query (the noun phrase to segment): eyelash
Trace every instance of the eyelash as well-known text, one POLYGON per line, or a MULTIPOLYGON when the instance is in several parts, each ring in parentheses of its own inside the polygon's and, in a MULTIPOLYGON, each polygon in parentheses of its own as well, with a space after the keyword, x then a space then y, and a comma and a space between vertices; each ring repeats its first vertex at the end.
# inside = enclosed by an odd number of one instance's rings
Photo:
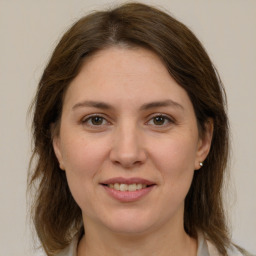
MULTIPOLYGON (((109 123, 105 117, 99 114, 93 114, 95 115, 91 115, 87 117, 82 120, 82 124, 88 125, 90 127, 96 128, 102 126, 102 124, 99 125, 89 124, 89 122, 92 122, 93 118, 100 118, 104 121, 102 122, 107 122, 109 125, 109 123)), ((103 125, 105 125, 104 123, 103 125)))
MULTIPOLYGON (((110 123, 103 115, 99 114, 96 114, 88 116, 81 121, 83 125, 86 125, 92 128, 100 128, 103 126, 109 125, 110 123), (96 125, 92 123, 93 119, 94 118, 101 118, 103 123, 103 124, 96 125)), ((151 125, 156 127, 159 128, 163 128, 169 125, 170 124, 175 123, 174 119, 166 115, 162 114, 159 113, 159 114, 152 115, 149 120, 149 121, 146 122, 147 125, 151 125), (164 124, 162 125, 150 124, 151 121, 154 122, 154 119, 159 117, 164 119, 164 124)))
POLYGON ((155 115, 151 117, 149 121, 146 123, 150 125, 149 122, 152 121, 154 122, 154 119, 159 118, 159 117, 164 119, 164 123, 163 125, 159 125, 153 124, 151 125, 158 127, 158 128, 162 128, 167 126, 172 123, 174 123, 174 120, 170 117, 166 115, 162 114, 155 114, 155 115))

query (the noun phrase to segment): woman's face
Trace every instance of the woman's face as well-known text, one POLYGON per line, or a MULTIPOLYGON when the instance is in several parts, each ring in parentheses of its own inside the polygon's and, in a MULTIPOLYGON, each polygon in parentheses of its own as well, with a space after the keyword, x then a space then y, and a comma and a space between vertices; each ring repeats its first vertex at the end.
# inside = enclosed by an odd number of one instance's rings
POLYGON ((209 128, 204 139, 199 138, 197 123, 192 104, 185 90, 174 81, 157 55, 150 51, 142 48, 128 49, 117 47, 112 47, 99 52, 87 59, 78 75, 71 83, 65 95, 59 133, 53 140, 54 149, 61 168, 65 171, 70 189, 73 196, 82 211, 85 228, 96 227, 123 233, 145 233, 164 227, 183 227, 183 218, 184 200, 190 187, 193 176, 195 170, 200 168, 199 163, 204 160, 209 150, 211 138, 211 129, 209 128))

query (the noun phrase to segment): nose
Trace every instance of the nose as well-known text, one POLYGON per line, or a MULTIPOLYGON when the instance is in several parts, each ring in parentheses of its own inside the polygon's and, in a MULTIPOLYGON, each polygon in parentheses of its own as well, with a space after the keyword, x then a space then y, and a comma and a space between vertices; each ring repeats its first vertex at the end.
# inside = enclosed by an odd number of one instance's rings
POLYGON ((112 146, 110 154, 110 159, 115 165, 119 165, 127 169, 132 168, 136 166, 142 165, 146 160, 147 156, 143 143, 141 135, 138 130, 135 126, 126 125, 118 128, 113 136, 114 137, 112 146))

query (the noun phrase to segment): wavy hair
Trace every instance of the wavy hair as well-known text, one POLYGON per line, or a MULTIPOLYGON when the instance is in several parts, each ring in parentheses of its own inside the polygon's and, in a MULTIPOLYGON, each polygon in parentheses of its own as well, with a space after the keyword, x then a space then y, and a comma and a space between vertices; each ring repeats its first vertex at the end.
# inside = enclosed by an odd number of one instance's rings
POLYGON ((33 138, 34 146, 28 179, 28 188, 36 187, 32 209, 33 220, 39 238, 47 255, 53 256, 68 245, 74 236, 83 231, 82 216, 81 211, 71 195, 66 179, 65 172, 61 171, 52 146, 52 126, 56 126, 58 132, 58 125, 61 115, 64 95, 71 81, 77 76, 84 61, 87 57, 102 49, 113 46, 130 47, 134 46, 147 48, 156 53, 162 60, 170 74, 181 87, 185 89, 193 105, 201 136, 203 136, 205 124, 210 117, 214 123, 214 129, 211 148, 208 156, 200 170, 195 172, 191 187, 185 199, 184 224, 185 232, 196 239, 198 230, 203 232, 206 237, 214 243, 220 253, 225 255, 230 244, 229 233, 226 224, 222 198, 223 179, 226 168, 228 157, 229 140, 225 93, 222 83, 214 66, 200 42, 192 32, 183 24, 165 12, 150 6, 138 3, 131 3, 119 6, 110 10, 94 12, 80 19, 65 33, 56 47, 41 77, 33 104, 33 138))

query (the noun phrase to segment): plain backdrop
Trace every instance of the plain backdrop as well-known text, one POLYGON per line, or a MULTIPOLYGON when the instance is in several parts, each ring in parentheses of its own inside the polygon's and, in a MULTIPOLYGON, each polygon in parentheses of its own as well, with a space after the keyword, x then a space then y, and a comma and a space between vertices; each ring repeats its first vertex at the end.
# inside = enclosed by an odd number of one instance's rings
MULTIPOLYGON (((0 0, 0 168, 0 256, 21 256, 44 255, 33 249, 33 236, 30 230, 26 204, 26 180, 27 170, 31 149, 30 120, 26 118, 28 108, 36 89, 39 78, 54 47, 65 30, 80 17, 96 9, 103 9, 124 1, 84 0, 0 0)), ((225 85, 228 97, 228 111, 231 123, 232 139, 231 177, 229 181, 229 189, 225 192, 228 196, 226 207, 230 214, 229 220, 232 227, 233 240, 253 253, 256 251, 256 84, 256 0, 251 0, 154 0, 142 2, 161 7, 171 13, 190 28, 203 43, 219 72, 225 85)))

